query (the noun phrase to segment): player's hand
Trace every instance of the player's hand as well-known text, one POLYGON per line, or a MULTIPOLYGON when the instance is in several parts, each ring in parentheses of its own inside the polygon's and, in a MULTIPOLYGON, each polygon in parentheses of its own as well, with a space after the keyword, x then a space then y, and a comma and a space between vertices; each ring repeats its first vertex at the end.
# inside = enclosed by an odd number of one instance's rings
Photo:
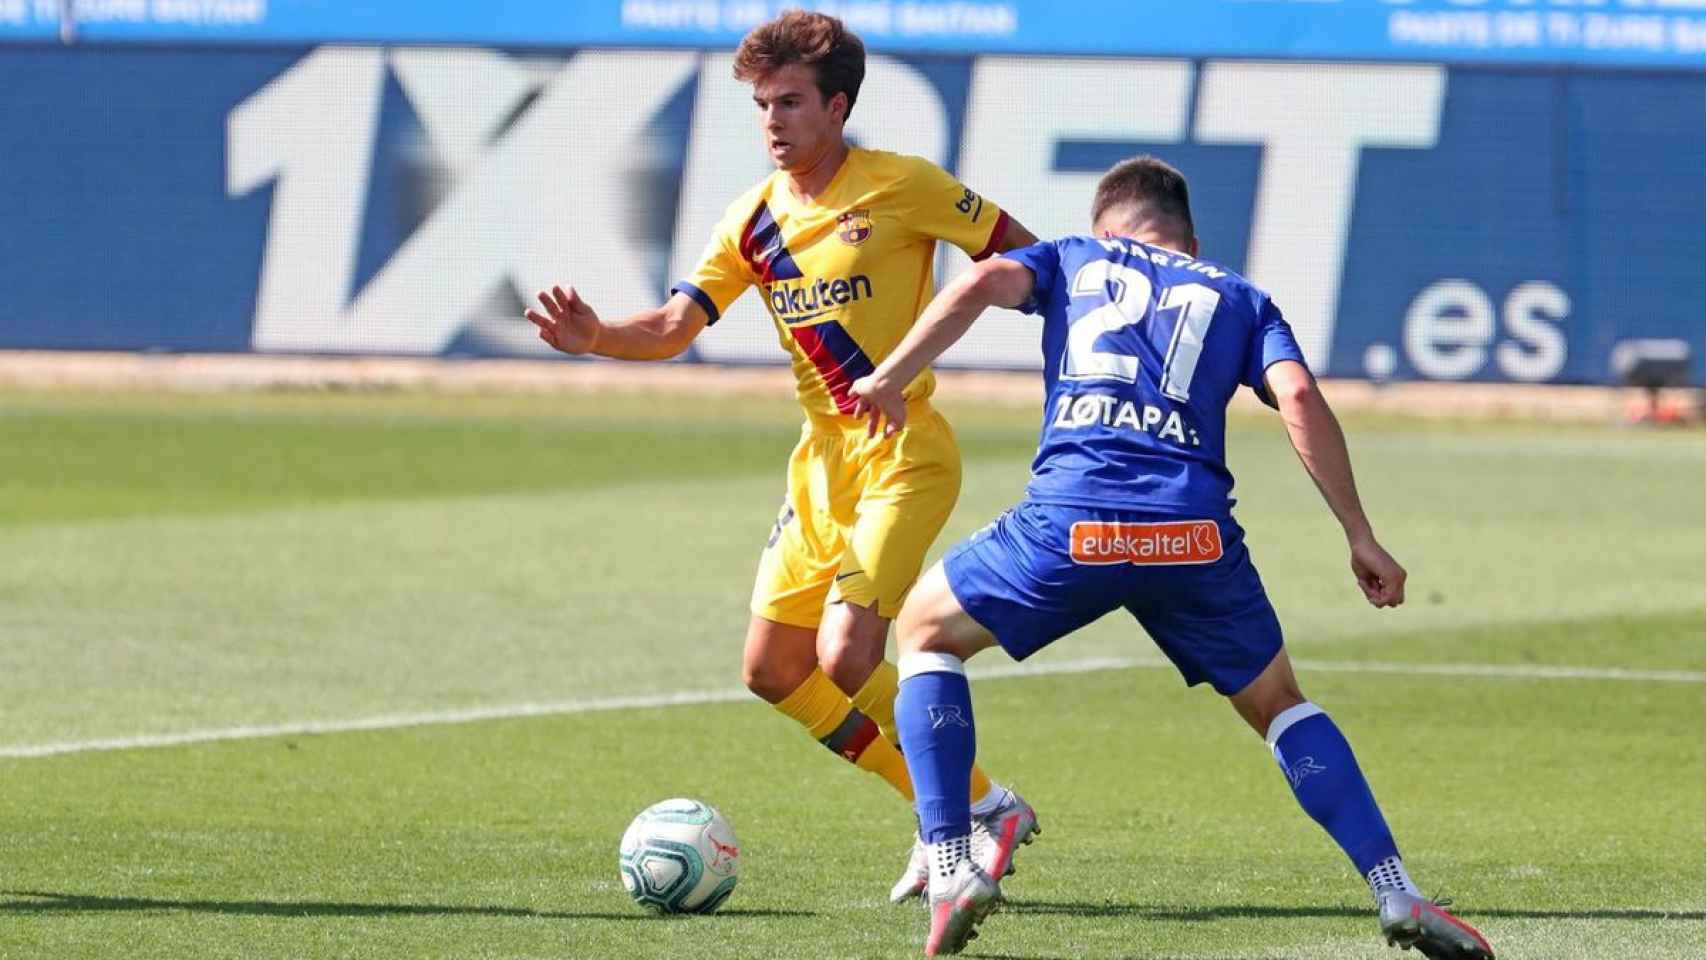
POLYGON ((1360 588, 1370 604, 1377 608, 1397 607, 1404 601, 1407 572, 1377 541, 1369 537, 1351 543, 1351 566, 1360 588))
POLYGON ((907 414, 905 402, 901 388, 882 385, 874 375, 857 379, 851 386, 850 392, 856 401, 851 415, 868 419, 867 436, 876 436, 880 427, 884 437, 898 432, 904 427, 907 414))
POLYGON ((578 294, 572 286, 565 292, 561 286, 555 286, 549 291, 541 291, 537 296, 545 312, 529 308, 524 316, 538 328, 540 339, 557 350, 570 355, 583 355, 595 349, 601 324, 595 312, 578 294))

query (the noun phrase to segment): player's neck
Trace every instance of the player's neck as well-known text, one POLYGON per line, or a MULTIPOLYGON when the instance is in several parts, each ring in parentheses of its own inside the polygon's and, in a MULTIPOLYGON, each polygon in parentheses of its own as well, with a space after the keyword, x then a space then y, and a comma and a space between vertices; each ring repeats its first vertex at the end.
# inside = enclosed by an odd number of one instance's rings
POLYGON ((838 139, 822 154, 801 168, 787 170, 788 184, 792 195, 803 203, 812 203, 825 192, 850 155, 851 148, 844 139, 838 139))

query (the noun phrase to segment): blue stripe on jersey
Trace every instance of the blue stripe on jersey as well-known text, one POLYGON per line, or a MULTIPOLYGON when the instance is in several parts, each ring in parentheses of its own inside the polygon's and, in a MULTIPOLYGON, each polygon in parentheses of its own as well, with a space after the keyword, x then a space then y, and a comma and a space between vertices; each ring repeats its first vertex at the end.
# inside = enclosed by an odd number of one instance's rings
POLYGON ((1042 434, 1027 495, 1038 502, 1113 507, 1205 517, 1229 517, 1233 479, 1224 462, 1225 408, 1241 383, 1260 390, 1266 367, 1281 360, 1305 362, 1288 325, 1268 295, 1222 266, 1135 241, 1073 236, 1002 254, 1030 268, 1037 281, 1031 302, 1020 308, 1043 317, 1042 347, 1046 390, 1042 434))
POLYGON ((687 281, 681 281, 671 288, 671 293, 682 293, 693 299, 706 313, 708 317, 707 326, 713 325, 720 319, 720 312, 714 300, 699 287, 687 281))

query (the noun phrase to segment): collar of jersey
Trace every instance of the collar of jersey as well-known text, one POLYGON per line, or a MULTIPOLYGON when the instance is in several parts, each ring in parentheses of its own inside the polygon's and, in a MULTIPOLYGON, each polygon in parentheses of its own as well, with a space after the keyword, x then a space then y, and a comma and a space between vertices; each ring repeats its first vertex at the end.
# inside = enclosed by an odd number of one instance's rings
POLYGON ((835 210, 837 205, 825 202, 826 198, 833 196, 841 187, 855 161, 856 156, 865 152, 864 148, 850 145, 849 153, 830 181, 812 202, 801 201, 793 192, 790 186, 787 173, 779 170, 776 174, 778 178, 776 194, 781 198, 781 205, 790 210, 810 211, 815 210, 835 210))

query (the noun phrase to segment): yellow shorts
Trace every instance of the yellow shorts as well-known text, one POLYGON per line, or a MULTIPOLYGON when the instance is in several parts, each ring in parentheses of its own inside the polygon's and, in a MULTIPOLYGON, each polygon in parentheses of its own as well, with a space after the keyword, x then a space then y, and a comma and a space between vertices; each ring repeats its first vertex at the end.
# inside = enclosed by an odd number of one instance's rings
POLYGON ((751 603, 754 616, 805 628, 818 626, 826 604, 844 601, 876 609, 881 617, 892 619, 921 572, 926 554, 951 513, 961 487, 961 455, 949 424, 926 400, 911 403, 906 427, 893 437, 867 437, 865 421, 845 417, 809 419, 789 460, 787 496, 761 559, 751 603))

